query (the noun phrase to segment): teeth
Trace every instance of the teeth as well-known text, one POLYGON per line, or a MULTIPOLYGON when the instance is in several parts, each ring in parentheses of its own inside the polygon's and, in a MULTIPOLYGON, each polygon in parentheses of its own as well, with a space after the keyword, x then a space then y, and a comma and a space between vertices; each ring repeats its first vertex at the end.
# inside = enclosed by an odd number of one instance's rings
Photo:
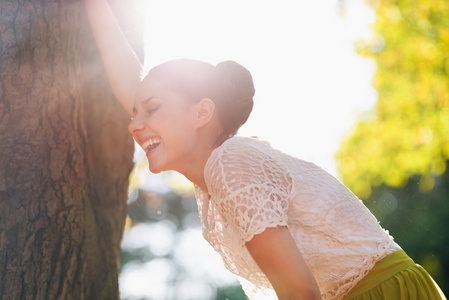
POLYGON ((141 147, 146 151, 148 148, 156 144, 158 144, 162 141, 161 140, 160 138, 153 138, 151 139, 150 139, 144 142, 141 147))

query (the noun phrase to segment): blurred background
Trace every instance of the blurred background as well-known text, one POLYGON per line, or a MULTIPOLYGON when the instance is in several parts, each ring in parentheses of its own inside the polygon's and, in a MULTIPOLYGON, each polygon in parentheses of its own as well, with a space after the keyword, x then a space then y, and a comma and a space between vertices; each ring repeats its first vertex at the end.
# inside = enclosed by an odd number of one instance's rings
MULTIPOLYGON (((199 59, 215 64, 224 60, 235 60, 249 69, 253 75, 256 88, 255 107, 250 119, 238 133, 243 136, 256 136, 284 152, 305 160, 313 161, 341 180, 360 197, 394 238, 416 262, 424 266, 448 295, 449 291, 449 176, 447 169, 449 152, 449 2, 442 0, 425 1, 361 0, 270 1, 258 0, 207 0, 178 1, 170 0, 156 3, 142 2, 141 12, 146 23, 145 43, 145 65, 147 69, 166 60, 183 57, 199 59)), ((149 173, 143 152, 136 148, 135 158, 136 164, 130 180, 129 213, 122 244, 122 264, 120 276, 121 297, 125 300, 218 299, 246 299, 237 279, 222 266, 220 258, 202 237, 192 186, 182 175, 171 172, 156 175, 149 173)))

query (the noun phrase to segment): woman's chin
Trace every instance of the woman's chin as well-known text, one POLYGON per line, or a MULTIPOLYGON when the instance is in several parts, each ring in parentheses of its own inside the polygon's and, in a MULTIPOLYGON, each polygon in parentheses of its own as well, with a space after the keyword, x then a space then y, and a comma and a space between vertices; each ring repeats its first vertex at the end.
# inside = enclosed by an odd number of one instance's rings
POLYGON ((163 171, 165 170, 161 170, 161 169, 149 166, 149 168, 150 172, 154 174, 158 174, 162 172, 163 171))
POLYGON ((149 161, 148 162, 150 172, 154 174, 158 174, 165 171, 170 171, 173 169, 168 168, 168 166, 164 164, 157 164, 153 162, 149 161))
POLYGON ((158 174, 162 172, 163 171, 165 171, 160 167, 162 166, 159 166, 153 163, 149 160, 148 161, 148 165, 150 172, 154 174, 158 174))

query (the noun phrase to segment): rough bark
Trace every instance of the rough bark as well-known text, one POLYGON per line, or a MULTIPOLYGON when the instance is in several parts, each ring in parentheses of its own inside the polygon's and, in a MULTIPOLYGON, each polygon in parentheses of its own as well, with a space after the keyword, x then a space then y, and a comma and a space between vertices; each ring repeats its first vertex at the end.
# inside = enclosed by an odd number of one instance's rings
POLYGON ((126 213, 128 175, 132 167, 133 144, 126 128, 129 119, 113 98, 86 21, 82 1, 18 0, 1 0, 0 5, 0 299, 118 299, 119 246, 126 213))

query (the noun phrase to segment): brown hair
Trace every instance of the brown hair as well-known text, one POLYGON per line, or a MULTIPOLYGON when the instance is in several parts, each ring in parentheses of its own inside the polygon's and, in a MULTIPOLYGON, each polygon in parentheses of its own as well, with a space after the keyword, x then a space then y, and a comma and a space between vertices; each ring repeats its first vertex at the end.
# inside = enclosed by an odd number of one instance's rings
POLYGON ((217 114, 226 134, 235 135, 238 130, 247 120, 253 108, 253 98, 255 91, 252 77, 249 71, 239 64, 233 61, 224 61, 215 66, 198 60, 180 59, 165 62, 151 69, 145 79, 154 79, 165 85, 169 89, 184 96, 193 101, 199 101, 204 98, 209 98, 215 103, 217 110, 217 114))

